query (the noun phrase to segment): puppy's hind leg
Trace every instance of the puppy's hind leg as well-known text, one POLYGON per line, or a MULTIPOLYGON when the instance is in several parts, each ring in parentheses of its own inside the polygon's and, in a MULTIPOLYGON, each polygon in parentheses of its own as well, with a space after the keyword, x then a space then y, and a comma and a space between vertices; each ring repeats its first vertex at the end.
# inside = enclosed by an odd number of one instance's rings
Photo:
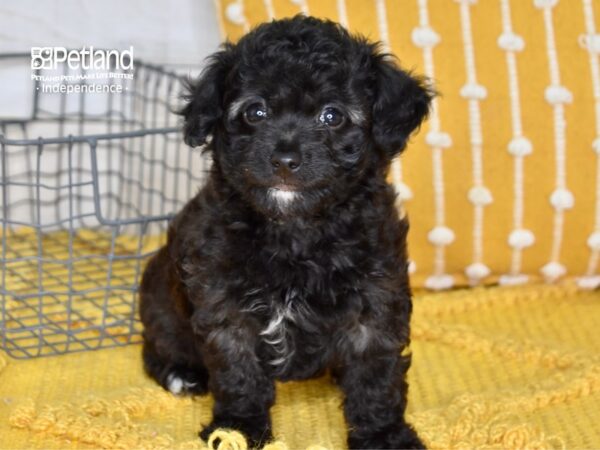
POLYGON ((144 340, 142 356, 146 373, 164 388, 175 394, 203 394, 207 392, 208 374, 196 345, 196 338, 189 324, 175 306, 175 302, 182 299, 174 298, 174 294, 170 289, 167 281, 168 261, 165 257, 165 251, 161 251, 150 260, 144 274, 140 289, 140 314, 144 327, 143 336, 144 340))
POLYGON ((147 374, 156 381, 165 389, 177 395, 191 394, 192 395, 201 395, 207 393, 208 389, 208 373, 205 367, 201 364, 197 364, 192 367, 187 363, 178 363, 161 358, 155 350, 151 342, 144 342, 143 353, 144 368, 147 374))

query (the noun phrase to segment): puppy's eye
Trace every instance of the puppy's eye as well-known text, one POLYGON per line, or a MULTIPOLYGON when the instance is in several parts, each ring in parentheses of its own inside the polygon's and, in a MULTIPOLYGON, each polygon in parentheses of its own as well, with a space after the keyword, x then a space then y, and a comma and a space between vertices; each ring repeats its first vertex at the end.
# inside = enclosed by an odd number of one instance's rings
POLYGON ((267 118, 267 111, 265 106, 261 103, 253 103, 247 107, 244 113, 244 118, 247 123, 251 125, 254 125, 267 118))
POLYGON ((333 107, 328 107, 323 110, 319 116, 319 121, 324 124, 332 128, 339 127, 344 121, 344 116, 342 112, 337 109, 333 107))

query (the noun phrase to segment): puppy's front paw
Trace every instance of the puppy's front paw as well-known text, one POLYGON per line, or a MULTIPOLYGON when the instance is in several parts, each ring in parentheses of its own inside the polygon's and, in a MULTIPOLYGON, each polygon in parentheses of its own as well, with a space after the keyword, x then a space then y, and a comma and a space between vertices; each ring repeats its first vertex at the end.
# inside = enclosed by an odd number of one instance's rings
POLYGON ((395 425, 386 427, 377 431, 351 431, 348 438, 348 447, 351 449, 425 449, 425 446, 416 433, 409 425, 405 424, 395 425))
POLYGON ((207 426, 205 426, 199 434, 200 438, 207 442, 212 432, 219 428, 224 429, 233 429, 242 433, 247 440, 250 448, 260 448, 273 439, 270 419, 268 416, 248 417, 234 417, 230 416, 215 419, 207 426))

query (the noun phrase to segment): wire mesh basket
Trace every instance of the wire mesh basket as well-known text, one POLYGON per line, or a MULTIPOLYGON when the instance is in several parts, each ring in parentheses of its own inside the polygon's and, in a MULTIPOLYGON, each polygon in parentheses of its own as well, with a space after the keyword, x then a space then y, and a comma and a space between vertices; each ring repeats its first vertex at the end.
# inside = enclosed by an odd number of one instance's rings
MULTIPOLYGON (((7 70, 29 81, 28 116, 19 118, 0 118, 0 209, 1 213, 0 294, 0 345, 11 357, 22 358, 50 355, 135 343, 140 340, 140 326, 137 314, 137 287, 145 263, 163 242, 169 219, 201 185, 208 165, 201 155, 183 144, 173 111, 177 108, 181 80, 179 76, 160 67, 136 61, 132 79, 118 77, 93 82, 116 87, 105 92, 54 92, 44 89, 40 80, 31 81, 31 74, 54 76, 73 72, 65 63, 54 70, 30 69, 30 54, 0 56, 0 70, 7 70)), ((81 70, 71 86, 89 84, 90 71, 81 70)))

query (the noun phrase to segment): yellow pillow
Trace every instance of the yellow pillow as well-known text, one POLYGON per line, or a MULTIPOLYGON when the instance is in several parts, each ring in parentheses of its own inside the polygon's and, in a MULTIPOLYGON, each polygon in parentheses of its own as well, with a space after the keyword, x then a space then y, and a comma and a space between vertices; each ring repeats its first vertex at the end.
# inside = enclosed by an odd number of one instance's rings
POLYGON ((440 94, 428 123, 424 124, 401 159, 394 164, 391 175, 411 219, 409 242, 414 284, 438 290, 458 285, 487 283, 520 284, 540 278, 550 282, 574 275, 583 289, 600 286, 600 62, 600 37, 595 20, 600 16, 600 7, 587 0, 277 0, 216 0, 224 37, 234 41, 256 23, 301 12, 338 21, 353 31, 384 42, 405 67, 430 76, 440 94))

